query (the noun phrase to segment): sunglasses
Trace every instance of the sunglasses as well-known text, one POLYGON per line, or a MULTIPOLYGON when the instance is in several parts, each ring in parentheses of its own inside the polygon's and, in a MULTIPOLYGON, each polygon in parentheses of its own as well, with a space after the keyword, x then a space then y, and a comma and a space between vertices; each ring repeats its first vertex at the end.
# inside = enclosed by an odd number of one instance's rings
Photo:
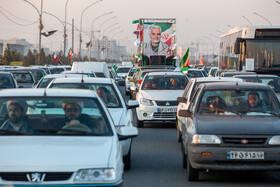
POLYGON ((68 112, 72 112, 72 111, 76 113, 77 112, 79 112, 79 109, 77 108, 66 108, 65 111, 68 112))

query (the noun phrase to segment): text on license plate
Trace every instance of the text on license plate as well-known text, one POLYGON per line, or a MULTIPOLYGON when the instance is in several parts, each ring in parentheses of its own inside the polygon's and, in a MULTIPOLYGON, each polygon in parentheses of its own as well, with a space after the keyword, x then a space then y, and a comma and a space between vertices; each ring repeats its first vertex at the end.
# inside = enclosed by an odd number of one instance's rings
POLYGON ((177 110, 177 108, 158 108, 158 112, 176 112, 177 110))
POLYGON ((228 151, 227 154, 227 159, 264 159, 264 152, 253 152, 237 151, 228 151))

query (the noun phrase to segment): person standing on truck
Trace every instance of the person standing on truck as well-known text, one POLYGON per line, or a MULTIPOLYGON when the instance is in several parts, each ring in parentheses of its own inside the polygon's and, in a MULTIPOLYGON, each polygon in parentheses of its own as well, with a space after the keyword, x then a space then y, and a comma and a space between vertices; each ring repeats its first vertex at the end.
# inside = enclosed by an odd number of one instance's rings
POLYGON ((169 46, 165 43, 161 41, 161 28, 158 26, 157 25, 153 25, 150 29, 150 33, 149 34, 150 38, 150 42, 145 44, 144 45, 144 54, 149 57, 152 55, 161 55, 168 56, 169 48, 169 46))

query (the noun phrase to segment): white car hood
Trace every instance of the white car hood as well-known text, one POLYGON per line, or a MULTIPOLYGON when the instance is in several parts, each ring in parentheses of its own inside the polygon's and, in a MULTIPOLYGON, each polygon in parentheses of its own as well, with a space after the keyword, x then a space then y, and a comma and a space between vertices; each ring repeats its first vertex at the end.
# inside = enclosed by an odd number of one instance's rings
POLYGON ((108 108, 110 114, 113 120, 115 125, 120 125, 121 120, 124 114, 124 109, 122 108, 108 108))
POLYGON ((141 90, 140 95, 142 95, 141 99, 142 98, 149 99, 149 100, 153 100, 170 101, 175 101, 177 98, 182 96, 184 90, 141 90))
POLYGON ((113 137, 76 137, 74 138, 70 136, 66 137, 52 136, 6 136, 4 137, 0 137, 0 148, 1 152, 0 167, 0 172, 5 172, 44 171, 76 171, 82 168, 101 167, 108 167, 109 159, 111 152, 113 140, 113 137))

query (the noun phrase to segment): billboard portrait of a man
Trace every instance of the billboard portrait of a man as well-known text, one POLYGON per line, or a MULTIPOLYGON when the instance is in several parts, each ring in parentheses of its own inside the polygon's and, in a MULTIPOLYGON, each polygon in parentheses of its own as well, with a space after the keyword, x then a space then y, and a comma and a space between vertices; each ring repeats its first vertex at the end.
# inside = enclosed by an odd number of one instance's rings
POLYGON ((162 32, 161 31, 161 27, 160 27, 156 25, 152 25, 150 28, 149 33, 150 41, 144 44, 144 54, 149 57, 149 56, 154 55, 161 55, 168 56, 169 49, 169 45, 168 45, 162 41, 161 40, 161 36, 162 32))

